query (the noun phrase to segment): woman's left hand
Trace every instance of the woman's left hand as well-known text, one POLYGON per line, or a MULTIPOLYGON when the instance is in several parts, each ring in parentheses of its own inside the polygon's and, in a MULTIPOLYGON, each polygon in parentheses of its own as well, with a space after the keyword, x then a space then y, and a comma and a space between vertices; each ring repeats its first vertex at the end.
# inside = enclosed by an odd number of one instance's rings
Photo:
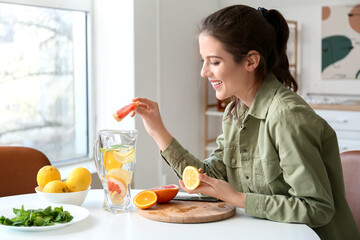
POLYGON ((228 182, 214 178, 210 177, 205 173, 205 174, 200 173, 198 177, 201 182, 199 186, 194 190, 188 190, 185 186, 182 180, 179 180, 180 185, 183 190, 191 194, 195 193, 199 193, 216 198, 217 198, 234 206, 245 208, 245 202, 246 194, 236 191, 228 182))

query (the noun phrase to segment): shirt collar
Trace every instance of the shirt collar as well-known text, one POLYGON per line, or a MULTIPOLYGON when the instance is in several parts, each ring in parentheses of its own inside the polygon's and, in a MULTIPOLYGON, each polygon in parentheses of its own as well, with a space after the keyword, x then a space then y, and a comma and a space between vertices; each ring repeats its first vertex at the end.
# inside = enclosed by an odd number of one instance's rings
POLYGON ((256 118, 261 119, 265 119, 266 116, 270 105, 278 89, 281 84, 278 80, 274 74, 268 74, 262 82, 259 89, 256 94, 253 102, 249 110, 248 114, 251 115, 256 118))

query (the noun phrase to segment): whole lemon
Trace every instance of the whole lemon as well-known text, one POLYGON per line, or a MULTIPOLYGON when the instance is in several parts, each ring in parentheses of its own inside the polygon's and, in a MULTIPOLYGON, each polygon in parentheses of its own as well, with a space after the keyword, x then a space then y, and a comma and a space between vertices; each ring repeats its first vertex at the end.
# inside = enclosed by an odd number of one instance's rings
POLYGON ((69 191, 74 192, 87 190, 88 189, 90 185, 92 180, 91 173, 85 168, 81 167, 77 167, 71 171, 67 177, 66 182, 67 187, 69 191))
POLYGON ((45 185, 43 192, 50 193, 63 193, 68 192, 67 190, 66 183, 61 181, 62 180, 54 180, 45 185))
POLYGON ((61 176, 59 170, 56 168, 50 165, 46 165, 39 170, 37 174, 37 181, 38 185, 42 188, 44 188, 46 184, 54 180, 61 180, 61 176))

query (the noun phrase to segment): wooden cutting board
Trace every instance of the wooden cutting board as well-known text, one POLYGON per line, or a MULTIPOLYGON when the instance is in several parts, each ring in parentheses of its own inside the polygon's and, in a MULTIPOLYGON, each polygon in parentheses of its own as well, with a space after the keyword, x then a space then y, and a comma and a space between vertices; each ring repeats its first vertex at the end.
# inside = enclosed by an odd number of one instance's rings
POLYGON ((231 205, 224 202, 209 202, 189 201, 185 201, 173 200, 168 203, 159 203, 148 209, 138 209, 138 214, 146 218, 157 221, 173 223, 200 223, 217 221, 233 217, 236 211, 235 207, 231 205))

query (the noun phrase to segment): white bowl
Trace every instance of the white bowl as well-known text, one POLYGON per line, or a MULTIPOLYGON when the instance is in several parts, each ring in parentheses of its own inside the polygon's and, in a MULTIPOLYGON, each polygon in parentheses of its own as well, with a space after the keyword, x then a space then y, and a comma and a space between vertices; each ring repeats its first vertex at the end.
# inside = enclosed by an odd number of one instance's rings
POLYGON ((78 205, 78 206, 82 205, 90 189, 90 187, 86 190, 77 192, 57 193, 48 193, 42 192, 42 190, 39 186, 35 188, 36 192, 41 201, 49 203, 64 204, 78 205))

